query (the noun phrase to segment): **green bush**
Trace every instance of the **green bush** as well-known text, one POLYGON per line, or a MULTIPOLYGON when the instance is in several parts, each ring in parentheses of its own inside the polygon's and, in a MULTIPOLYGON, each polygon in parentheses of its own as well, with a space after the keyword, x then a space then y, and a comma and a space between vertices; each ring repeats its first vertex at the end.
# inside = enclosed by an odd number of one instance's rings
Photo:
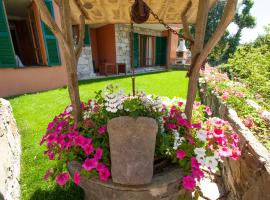
POLYGON ((220 70, 227 73, 230 79, 239 79, 247 84, 250 89, 254 94, 254 95, 259 94, 258 96, 262 96, 266 103, 269 105, 270 101, 270 51, 269 53, 270 45, 270 30, 269 25, 265 34, 258 37, 253 43, 242 45, 238 48, 234 55, 228 60, 228 63, 220 66, 219 67, 220 70))

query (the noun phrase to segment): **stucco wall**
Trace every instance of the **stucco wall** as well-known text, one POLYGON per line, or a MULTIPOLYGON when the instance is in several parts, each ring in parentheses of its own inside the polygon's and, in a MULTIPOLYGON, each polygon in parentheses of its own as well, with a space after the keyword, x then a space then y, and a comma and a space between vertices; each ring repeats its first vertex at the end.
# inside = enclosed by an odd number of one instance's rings
POLYGON ((41 91, 57 88, 66 85, 66 72, 64 67, 60 67, 36 67, 16 68, 0 69, 0 97, 5 97, 28 93, 36 92, 41 91))

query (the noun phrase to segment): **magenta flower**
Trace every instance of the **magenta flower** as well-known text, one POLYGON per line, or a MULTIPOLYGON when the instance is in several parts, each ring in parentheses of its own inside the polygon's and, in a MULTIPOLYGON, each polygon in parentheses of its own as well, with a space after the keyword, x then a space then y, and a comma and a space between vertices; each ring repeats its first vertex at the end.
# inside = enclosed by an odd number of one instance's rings
POLYGON ((214 131, 214 136, 217 137, 224 137, 224 131, 221 129, 219 129, 215 128, 214 131))
POLYGON ((55 154, 51 152, 48 152, 49 161, 50 160, 54 160, 55 158, 55 154))
POLYGON ((182 183, 182 184, 185 189, 190 191, 194 189, 196 183, 193 177, 189 176, 185 176, 184 178, 183 176, 182 183))
POLYGON ((101 159, 103 154, 103 150, 102 149, 98 147, 96 150, 96 152, 94 156, 95 159, 100 160, 101 159))
POLYGON ((92 144, 89 144, 83 147, 84 152, 88 155, 92 154, 94 152, 94 148, 92 144))
POLYGON ((199 181, 202 180, 200 179, 204 177, 204 175, 203 171, 202 171, 198 168, 193 168, 192 171, 192 176, 199 181))
POLYGON ((69 177, 68 173, 62 173, 58 175, 56 179, 57 184, 61 186, 64 186, 67 182, 69 178, 69 177))
POLYGON ((197 157, 192 157, 191 160, 191 167, 194 169, 199 169, 200 165, 200 164, 196 158, 197 157))
POLYGON ((99 170, 99 177, 101 181, 107 181, 108 180, 110 176, 110 172, 108 168, 105 166, 103 167, 99 170))
POLYGON ((57 133, 52 133, 51 135, 50 133, 47 139, 47 141, 48 145, 49 145, 54 142, 56 141, 57 137, 57 133))
POLYGON ((47 170, 43 178, 45 181, 48 181, 48 179, 52 174, 51 170, 49 170, 51 169, 47 170))
POLYGON ((75 137, 74 142, 75 145, 77 146, 81 146, 82 148, 87 145, 92 143, 92 139, 90 138, 85 138, 85 137, 80 135, 80 136, 75 137))
POLYGON ((211 111, 210 107, 206 106, 205 109, 205 111, 209 117, 210 116, 212 115, 212 111, 211 111))
POLYGON ((74 183, 77 185, 79 185, 80 181, 80 176, 78 172, 76 170, 74 173, 73 180, 74 178, 74 183))
POLYGON ((192 128, 201 129, 202 125, 201 127, 201 122, 193 124, 192 123, 192 128))
POLYGON ((172 123, 168 123, 167 126, 168 129, 176 129, 178 127, 176 125, 172 123))
POLYGON ((102 163, 98 163, 96 169, 98 172, 104 169, 105 168, 107 167, 103 164, 102 163))
POLYGON ((85 170, 89 171, 97 167, 98 161, 94 158, 91 159, 87 158, 84 162, 82 166, 85 170))
POLYGON ((97 129, 99 130, 97 130, 100 135, 106 134, 105 133, 107 130, 107 125, 103 125, 99 128, 97 129))
POLYGON ((185 151, 180 149, 180 150, 177 151, 177 158, 181 160, 186 156, 186 155, 185 151))

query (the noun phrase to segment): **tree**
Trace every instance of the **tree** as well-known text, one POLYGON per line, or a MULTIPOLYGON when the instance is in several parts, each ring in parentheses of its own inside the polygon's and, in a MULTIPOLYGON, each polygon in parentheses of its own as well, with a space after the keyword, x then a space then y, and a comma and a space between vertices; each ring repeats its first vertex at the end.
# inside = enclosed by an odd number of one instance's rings
MULTIPOLYGON (((215 65, 222 63, 227 62, 228 59, 230 55, 234 53, 239 45, 241 37, 242 30, 245 28, 253 28, 256 24, 256 19, 250 13, 250 11, 254 3, 253 0, 243 0, 242 4, 239 9, 234 18, 234 22, 238 27, 236 34, 232 35, 227 31, 225 33, 218 44, 209 56, 209 62, 215 65)), ((208 41, 220 20, 221 16, 222 16, 226 0, 219 0, 216 5, 211 11, 209 14, 206 32, 205 42, 207 42, 208 41)))

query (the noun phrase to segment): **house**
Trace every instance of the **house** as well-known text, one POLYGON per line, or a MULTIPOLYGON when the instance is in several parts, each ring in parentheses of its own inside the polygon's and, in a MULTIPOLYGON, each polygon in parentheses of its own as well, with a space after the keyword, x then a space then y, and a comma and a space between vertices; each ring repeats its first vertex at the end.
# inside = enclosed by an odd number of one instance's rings
MULTIPOLYGON (((36 5, 30 0, 0 0, 0 97, 4 97, 47 90, 64 86, 67 82, 66 76, 65 63, 57 41, 54 35, 41 20, 36 5)), ((79 79, 88 79, 100 75, 105 75, 116 74, 119 72, 127 73, 131 71, 130 60, 130 24, 104 24, 102 25, 86 25, 85 30, 85 34, 84 47, 79 60, 78 67, 78 75, 79 79)), ((162 25, 156 24, 134 24, 134 39, 133 62, 135 68, 154 67, 167 67, 174 64, 178 42, 178 37, 165 29, 162 25)), ((46 4, 53 16, 57 24, 62 24, 58 15, 58 8, 53 0, 44 0, 46 4)), ((74 39, 75 46, 78 32, 78 27, 75 23, 73 27, 74 39)), ((180 25, 173 25, 174 29, 179 29, 180 25)))

